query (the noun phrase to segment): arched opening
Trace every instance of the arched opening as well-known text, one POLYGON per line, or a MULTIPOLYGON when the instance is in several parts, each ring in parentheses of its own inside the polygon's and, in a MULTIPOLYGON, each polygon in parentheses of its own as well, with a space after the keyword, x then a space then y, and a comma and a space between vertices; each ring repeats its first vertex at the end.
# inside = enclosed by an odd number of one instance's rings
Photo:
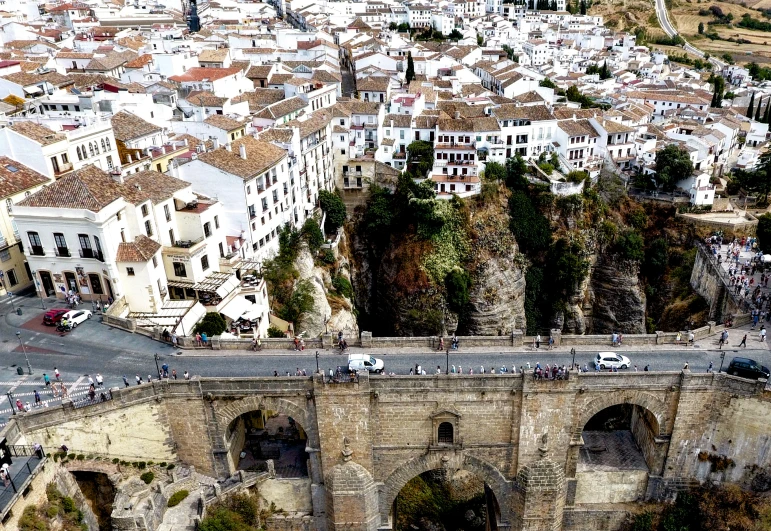
POLYGON ((576 471, 577 486, 575 504, 635 502, 645 498, 649 474, 657 472, 658 465, 656 439, 659 432, 659 424, 654 414, 642 406, 627 403, 610 406, 598 412, 587 421, 582 431, 583 445, 580 450, 576 471))
POLYGON ((268 410, 257 410, 242 414, 230 422, 225 437, 230 459, 234 470, 244 470, 265 471, 269 469, 268 461, 272 460, 276 477, 285 478, 308 478, 307 436, 305 430, 293 417, 268 410))
MULTIPOLYGON (((395 531, 433 531, 437 529, 448 531, 493 531, 498 529, 498 524, 501 520, 500 506, 492 489, 484 480, 472 472, 462 469, 448 469, 442 468, 425 472, 413 478, 404 485, 394 500, 391 509, 391 528, 395 531)), ((452 424, 444 423, 448 425, 452 436, 452 424)))

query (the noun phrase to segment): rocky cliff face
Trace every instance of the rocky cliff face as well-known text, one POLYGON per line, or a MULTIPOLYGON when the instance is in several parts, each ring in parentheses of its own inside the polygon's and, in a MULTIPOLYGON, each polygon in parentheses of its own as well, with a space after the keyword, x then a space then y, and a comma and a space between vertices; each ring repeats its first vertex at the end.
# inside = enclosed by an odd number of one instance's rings
POLYGON ((591 306, 591 314, 589 328, 593 334, 609 334, 615 331, 631 334, 646 334, 646 297, 639 278, 639 264, 635 262, 615 260, 613 256, 601 255, 598 259, 589 276, 588 291, 587 295, 591 306))
MULTIPOLYGON (((295 261, 295 266, 299 274, 299 282, 307 280, 311 287, 313 300, 313 309, 303 314, 296 325, 296 333, 305 333, 303 337, 316 337, 325 332, 343 330, 348 337, 358 337, 358 328, 356 319, 352 312, 352 303, 349 299, 337 295, 333 298, 330 294, 332 282, 330 271, 315 264, 313 257, 306 244, 303 243, 295 261)), ((349 278, 347 261, 344 257, 336 265, 338 270, 344 277, 349 278)))

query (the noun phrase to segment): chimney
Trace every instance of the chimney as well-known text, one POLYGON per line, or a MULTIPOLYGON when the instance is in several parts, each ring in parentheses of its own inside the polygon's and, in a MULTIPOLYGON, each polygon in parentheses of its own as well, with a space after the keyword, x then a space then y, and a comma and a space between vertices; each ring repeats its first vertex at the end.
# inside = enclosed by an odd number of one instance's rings
POLYGON ((247 155, 245 145, 242 143, 239 147, 239 154, 241 158, 245 160, 247 159, 247 155))
POLYGON ((225 149, 228 151, 232 151, 232 146, 230 142, 227 142, 225 145, 225 149))
POLYGON ((461 116, 460 115, 460 111, 455 110, 455 115, 454 115, 456 120, 459 120, 461 116))
POLYGON ((220 148, 218 147, 220 147, 218 138, 214 137, 216 138, 211 139, 213 140, 213 147, 215 150, 220 148))
POLYGON ((573 113, 572 118, 574 122, 577 121, 576 115, 577 114, 573 113))
POLYGON ((187 147, 188 147, 189 143, 188 139, 186 137, 184 140, 184 146, 187 147))

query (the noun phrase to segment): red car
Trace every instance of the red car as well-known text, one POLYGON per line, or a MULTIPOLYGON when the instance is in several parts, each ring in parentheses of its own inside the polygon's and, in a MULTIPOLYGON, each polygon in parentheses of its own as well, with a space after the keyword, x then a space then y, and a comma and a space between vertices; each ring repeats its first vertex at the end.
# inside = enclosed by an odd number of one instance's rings
POLYGON ((70 309, 63 309, 53 309, 46 312, 43 319, 43 324, 48 325, 55 325, 59 323, 63 315, 67 313, 70 309))

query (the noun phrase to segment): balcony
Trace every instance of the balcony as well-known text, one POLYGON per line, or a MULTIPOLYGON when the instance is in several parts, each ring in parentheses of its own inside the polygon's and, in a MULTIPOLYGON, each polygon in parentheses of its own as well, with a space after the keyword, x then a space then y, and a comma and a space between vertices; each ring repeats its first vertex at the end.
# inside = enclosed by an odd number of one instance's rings
POLYGON ((28 255, 29 254, 35 256, 45 256, 45 252, 42 246, 37 246, 33 245, 29 247, 28 255))
POLYGON ((393 154, 393 159, 406 159, 407 154, 405 153, 407 152, 396 152, 394 153, 393 154))
POLYGON ((70 257, 71 255, 69 249, 66 247, 55 247, 55 252, 56 256, 63 257, 70 257))
MULTIPOLYGON (((16 501, 25 495, 32 480, 38 474, 46 460, 42 446, 38 452, 33 446, 10 445, 6 447, 8 456, 12 459, 8 472, 8 484, 0 489, 0 517, 5 517, 16 501)), ((4 437, 2 441, 5 446, 4 437)))
POLYGON ((80 248, 79 254, 81 258, 94 259, 98 260, 101 262, 105 262, 103 255, 101 251, 97 251, 89 248, 80 248))
POLYGON ((475 149, 475 143, 473 142, 471 143, 458 143, 442 144, 438 144, 435 146, 435 150, 443 149, 450 150, 470 150, 475 149))
POLYGON ((54 168, 54 172, 55 176, 59 176, 72 171, 73 167, 72 163, 67 162, 69 163, 58 163, 57 167, 54 168))

